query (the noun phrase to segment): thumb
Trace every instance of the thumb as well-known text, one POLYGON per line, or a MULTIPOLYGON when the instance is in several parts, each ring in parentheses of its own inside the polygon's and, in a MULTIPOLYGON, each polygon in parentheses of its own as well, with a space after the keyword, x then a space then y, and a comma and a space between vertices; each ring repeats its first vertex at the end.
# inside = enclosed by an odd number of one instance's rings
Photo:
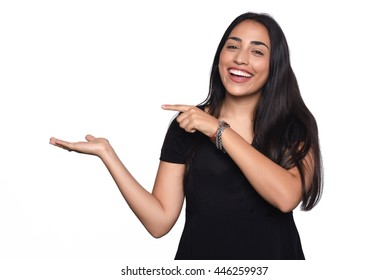
POLYGON ((95 137, 89 134, 88 135, 87 134, 85 138, 88 142, 93 141, 95 140, 95 137))

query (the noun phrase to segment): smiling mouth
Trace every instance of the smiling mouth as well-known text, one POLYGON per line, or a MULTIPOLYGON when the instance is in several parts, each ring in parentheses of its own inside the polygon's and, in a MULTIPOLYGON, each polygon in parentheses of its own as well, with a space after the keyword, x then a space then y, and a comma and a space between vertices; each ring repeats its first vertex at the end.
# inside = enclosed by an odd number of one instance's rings
POLYGON ((234 76, 247 78, 251 78, 253 75, 247 72, 241 70, 233 69, 229 69, 229 73, 234 76))

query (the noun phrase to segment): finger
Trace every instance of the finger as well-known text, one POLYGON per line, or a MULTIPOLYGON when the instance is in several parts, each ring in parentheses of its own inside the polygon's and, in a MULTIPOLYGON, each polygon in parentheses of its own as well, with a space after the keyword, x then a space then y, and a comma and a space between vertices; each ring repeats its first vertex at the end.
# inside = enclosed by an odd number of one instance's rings
POLYGON ((50 144, 51 144, 58 147, 62 148, 69 151, 73 149, 72 148, 71 146, 73 144, 59 139, 57 139, 53 137, 51 137, 50 140, 50 144))
POLYGON ((189 117, 184 113, 180 113, 176 118, 176 120, 179 124, 180 123, 189 117))
POLYGON ((50 144, 54 145, 56 140, 56 138, 52 137, 51 137, 49 141, 50 144))
MULTIPOLYGON (((196 128, 195 128, 193 123, 190 119, 186 117, 179 120, 179 118, 178 116, 177 121, 179 124, 179 126, 187 132, 193 133, 196 132, 196 128)), ((181 114, 180 117, 182 116, 181 114)))
POLYGON ((185 105, 179 104, 173 105, 165 104, 161 106, 162 108, 162 109, 166 110, 177 111, 184 112, 188 110, 194 106, 189 105, 185 105))
POLYGON ((86 135, 85 139, 89 142, 94 141, 96 138, 94 136, 87 134, 89 135, 86 135))
POLYGON ((61 142, 64 142, 62 140, 52 137, 51 136, 49 143, 53 145, 57 145, 61 142))

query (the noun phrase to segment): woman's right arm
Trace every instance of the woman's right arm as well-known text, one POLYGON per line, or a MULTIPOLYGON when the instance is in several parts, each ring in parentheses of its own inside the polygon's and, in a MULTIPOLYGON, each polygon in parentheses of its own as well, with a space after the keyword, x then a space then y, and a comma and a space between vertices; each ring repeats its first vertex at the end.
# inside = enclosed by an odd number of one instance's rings
POLYGON ((185 165, 165 162, 160 162, 152 193, 149 192, 141 186, 126 168, 117 155, 112 147, 106 139, 102 138, 96 138, 88 134, 86 137, 87 142, 68 142, 54 138, 50 138, 50 144, 72 151, 98 156, 104 163, 114 180, 127 203, 151 235, 157 238, 162 236, 169 232, 178 218, 184 201, 183 180, 185 165))

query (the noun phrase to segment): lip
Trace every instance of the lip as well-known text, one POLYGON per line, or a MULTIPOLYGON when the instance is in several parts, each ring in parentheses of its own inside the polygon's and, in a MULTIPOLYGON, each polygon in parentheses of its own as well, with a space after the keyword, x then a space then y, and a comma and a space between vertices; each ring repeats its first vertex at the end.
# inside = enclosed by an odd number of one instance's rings
POLYGON ((253 76, 253 74, 246 70, 240 68, 236 68, 235 67, 231 68, 228 68, 228 74, 231 80, 237 83, 243 83, 249 81, 253 76), (240 76, 234 75, 231 73, 231 69, 233 71, 237 71, 245 73, 248 75, 250 76, 248 77, 244 76, 240 76))

